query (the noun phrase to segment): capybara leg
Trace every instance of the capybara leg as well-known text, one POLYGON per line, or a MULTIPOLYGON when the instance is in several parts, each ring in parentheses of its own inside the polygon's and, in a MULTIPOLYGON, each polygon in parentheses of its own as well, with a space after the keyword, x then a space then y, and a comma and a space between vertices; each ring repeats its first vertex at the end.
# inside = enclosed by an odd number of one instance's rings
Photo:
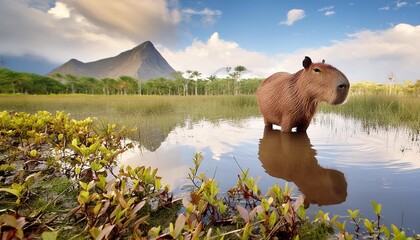
POLYGON ((302 123, 298 125, 296 131, 299 132, 306 132, 306 131, 310 124, 310 121, 307 122, 303 123, 302 123))
POLYGON ((268 128, 272 129, 273 124, 270 122, 265 118, 264 119, 265 127, 268 128))
POLYGON ((286 132, 292 132, 292 128, 291 124, 285 123, 287 124, 281 124, 281 131, 286 132))
POLYGON ((292 129, 293 127, 291 123, 291 119, 288 117, 283 117, 283 118, 280 125, 281 127, 281 131, 286 132, 292 132, 292 129))

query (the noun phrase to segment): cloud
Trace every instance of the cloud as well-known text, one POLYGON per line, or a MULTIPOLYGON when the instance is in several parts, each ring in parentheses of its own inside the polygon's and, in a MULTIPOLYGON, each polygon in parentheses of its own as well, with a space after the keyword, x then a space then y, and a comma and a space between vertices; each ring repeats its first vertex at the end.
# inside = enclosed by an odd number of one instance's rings
POLYGON ((327 16, 331 16, 335 14, 335 11, 333 11, 334 7, 335 6, 329 6, 325 7, 317 10, 320 12, 324 12, 324 15, 327 16))
POLYGON ((48 13, 53 15, 56 18, 60 19, 65 18, 69 18, 70 16, 70 10, 67 6, 67 5, 61 2, 56 2, 54 7, 48 10, 48 13))
POLYGON ((399 8, 403 7, 408 5, 408 2, 404 2, 403 0, 403 2, 399 1, 396 2, 396 7, 399 8))
POLYGON ((390 10, 390 7, 389 6, 385 6, 378 9, 381 10, 386 11, 390 10))
POLYGON ((76 58, 82 61, 90 61, 115 55, 150 39, 156 44, 174 45, 177 40, 176 30, 181 18, 181 12, 175 7, 171 8, 166 0, 144 0, 140 1, 128 0, 115 1, 111 0, 62 0, 51 6, 45 1, 19 0, 1 0, 0 5, 0 55, 22 56, 27 55, 40 56, 53 63, 60 64, 72 58, 76 58))
POLYGON ((343 71, 348 77, 350 81, 364 81, 387 82, 386 76, 391 72, 396 76, 397 81, 401 82, 405 80, 410 80, 414 81, 420 79, 420 70, 417 63, 420 62, 420 54, 417 54, 420 48, 420 25, 415 26, 407 24, 399 24, 389 29, 378 31, 365 30, 348 35, 347 39, 332 42, 332 45, 324 47, 298 50, 290 54, 280 55, 278 59, 279 63, 279 70, 293 72, 299 70, 304 56, 311 56, 314 61, 320 61, 324 58, 327 63, 334 65, 343 71))
POLYGON ((140 1, 130 0, 121 0, 117 1, 113 0, 63 0, 68 6, 73 8, 72 12, 81 16, 87 21, 100 28, 108 34, 116 34, 122 36, 127 37, 132 41, 139 43, 146 39, 163 41, 168 45, 172 39, 176 38, 175 30, 177 25, 181 20, 179 10, 175 9, 169 9, 166 0, 144 0, 140 1))
POLYGON ((318 10, 319 12, 330 11, 335 8, 333 7, 335 6, 329 6, 319 9, 318 10))
POLYGON ((325 16, 331 16, 335 14, 335 11, 326 11, 325 14, 325 16))
POLYGON ((293 9, 289 11, 287 15, 287 19, 284 21, 280 22, 280 24, 288 25, 289 26, 293 25, 296 21, 303 19, 305 16, 305 11, 301 9, 293 9))
POLYGON ((195 70, 200 71, 205 76, 210 76, 217 70, 224 67, 235 67, 241 64, 258 76, 266 77, 275 70, 275 62, 267 56, 261 53, 246 50, 240 47, 238 43, 231 41, 227 41, 220 38, 218 33, 214 32, 206 42, 194 40, 191 45, 181 50, 176 51, 157 46, 164 58, 178 71, 195 70))
POLYGON ((216 19, 216 17, 218 17, 222 15, 222 11, 218 10, 213 10, 208 8, 204 8, 204 9, 200 11, 189 8, 182 10, 183 17, 189 21, 192 15, 197 15, 202 17, 202 22, 207 25, 212 25, 215 23, 216 19))

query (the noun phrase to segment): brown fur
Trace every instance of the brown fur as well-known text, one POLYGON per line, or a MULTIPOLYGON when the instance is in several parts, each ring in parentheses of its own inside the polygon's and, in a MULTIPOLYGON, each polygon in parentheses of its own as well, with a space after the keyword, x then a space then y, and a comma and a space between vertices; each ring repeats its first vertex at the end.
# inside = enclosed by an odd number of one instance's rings
POLYGON ((295 126, 298 131, 306 131, 312 118, 315 113, 319 102, 324 101, 334 105, 343 103, 347 97, 350 85, 348 80, 344 74, 330 65, 323 63, 313 63, 309 57, 305 57, 303 63, 304 69, 292 74, 284 72, 276 73, 266 79, 261 85, 257 91, 257 96, 259 107, 264 119, 265 125, 271 127, 273 124, 281 126, 281 130, 290 133, 295 126))
POLYGON ((318 164, 316 157, 316 150, 314 150, 306 133, 293 133, 295 134, 286 133, 266 127, 264 131, 264 135, 260 142, 258 155, 262 165, 268 174, 274 177, 281 178, 287 181, 295 183, 299 190, 305 197, 305 205, 307 208, 310 204, 327 205, 342 203, 347 198, 347 183, 344 174, 337 170, 324 168, 318 164))

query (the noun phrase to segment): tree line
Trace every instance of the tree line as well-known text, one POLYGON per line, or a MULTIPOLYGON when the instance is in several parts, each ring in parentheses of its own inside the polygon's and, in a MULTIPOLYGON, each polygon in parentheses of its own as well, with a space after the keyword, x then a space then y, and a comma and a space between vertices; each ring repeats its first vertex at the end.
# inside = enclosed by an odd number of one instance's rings
MULTIPOLYGON (((92 77, 78 77, 71 75, 55 74, 51 76, 45 76, 32 73, 18 72, 5 68, 0 68, 0 93, 47 94, 92 94, 115 95, 140 94, 149 95, 224 95, 255 94, 259 86, 264 79, 254 78, 242 79, 242 75, 246 68, 242 66, 238 66, 233 71, 226 69, 229 74, 226 78, 219 78, 214 75, 204 78, 200 72, 191 70, 184 72, 173 72, 173 79, 161 78, 152 79, 142 83, 139 80, 129 76, 122 76, 116 79, 112 78, 97 79, 92 77)), ((409 95, 420 96, 420 79, 415 82, 405 81, 401 84, 394 82, 390 84, 384 84, 369 82, 352 83, 351 90, 353 94, 378 94, 409 95)))
POLYGON ((38 75, 33 73, 18 72, 4 68, 0 69, 0 93, 48 94, 93 94, 116 95, 138 94, 153 95, 226 95, 249 94, 254 94, 261 83, 263 79, 256 78, 248 79, 242 79, 242 72, 247 69, 243 66, 239 66, 225 78, 218 78, 214 75, 204 78, 200 72, 189 70, 185 72, 173 72, 173 79, 161 78, 152 79, 141 83, 139 80, 129 76, 122 76, 116 79, 110 78, 97 79, 92 77, 78 77, 68 74, 56 74, 49 76, 38 75))

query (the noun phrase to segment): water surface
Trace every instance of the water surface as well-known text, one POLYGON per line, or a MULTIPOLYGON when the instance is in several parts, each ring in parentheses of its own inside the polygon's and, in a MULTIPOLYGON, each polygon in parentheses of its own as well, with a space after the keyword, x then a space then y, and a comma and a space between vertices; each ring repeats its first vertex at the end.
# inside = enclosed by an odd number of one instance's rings
POLYGON ((153 148, 141 146, 129 151, 122 156, 122 164, 151 166, 159 169, 158 174, 163 177, 163 182, 170 185, 174 193, 181 193, 186 186, 191 184, 186 178, 189 172, 188 168, 193 166, 192 158, 195 152, 202 152, 205 159, 199 170, 216 179, 224 191, 234 186, 242 169, 249 169, 249 175, 255 178, 260 177, 259 185, 264 193, 277 182, 281 187, 287 182, 295 187, 295 194, 305 194, 305 203, 308 207, 308 213, 312 215, 320 209, 341 216, 347 215, 347 209, 360 209, 365 217, 375 219, 371 204, 372 200, 382 204, 383 222, 387 224, 393 223, 398 226, 402 225, 406 230, 420 232, 420 137, 402 129, 381 129, 363 126, 360 122, 331 114, 317 114, 306 133, 282 133, 278 130, 265 130, 262 118, 250 118, 236 121, 222 120, 215 122, 202 121, 194 122, 188 121, 170 132, 165 138, 160 138, 153 148))

